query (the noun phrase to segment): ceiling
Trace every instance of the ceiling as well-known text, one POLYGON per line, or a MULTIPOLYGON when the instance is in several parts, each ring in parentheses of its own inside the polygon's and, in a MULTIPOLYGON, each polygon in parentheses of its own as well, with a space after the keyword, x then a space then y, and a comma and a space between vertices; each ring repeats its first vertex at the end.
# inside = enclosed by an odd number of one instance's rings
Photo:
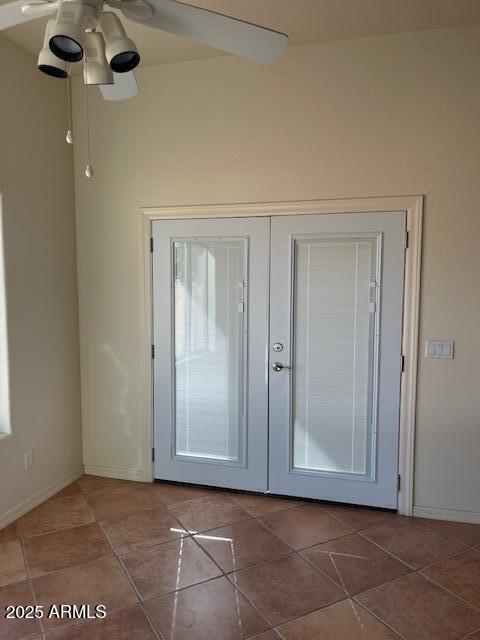
MULTIPOLYGON (((261 25, 288 34, 292 45, 304 44, 352 38, 475 24, 480 24, 480 0, 189 0, 189 4, 226 14, 236 18, 261 25)), ((142 56, 142 64, 156 64, 191 60, 223 55, 221 51, 178 37, 124 20, 129 35, 136 43, 142 56)), ((46 21, 45 17, 2 32, 35 55, 41 49, 46 21)), ((0 0, 0 4, 4 4, 10 0, 0 0)))

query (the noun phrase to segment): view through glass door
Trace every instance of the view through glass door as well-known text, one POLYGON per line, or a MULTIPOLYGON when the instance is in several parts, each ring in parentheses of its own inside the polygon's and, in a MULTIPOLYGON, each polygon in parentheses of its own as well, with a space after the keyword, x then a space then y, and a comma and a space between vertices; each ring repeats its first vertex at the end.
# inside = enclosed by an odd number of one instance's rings
POLYGON ((158 221, 153 222, 154 252, 153 265, 154 331, 156 354, 154 365, 156 478, 231 488, 396 508, 405 214, 389 213, 292 216, 238 219, 158 221))

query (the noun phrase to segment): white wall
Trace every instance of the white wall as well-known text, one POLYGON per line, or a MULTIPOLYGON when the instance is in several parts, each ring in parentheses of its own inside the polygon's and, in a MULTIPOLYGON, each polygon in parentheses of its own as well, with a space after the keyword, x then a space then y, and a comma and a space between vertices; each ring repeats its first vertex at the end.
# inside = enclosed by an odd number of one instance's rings
POLYGON ((5 280, 4 255, 3 230, 1 193, 0 190, 0 439, 11 432, 9 386, 8 355, 7 328, 5 280))
POLYGON ((0 58, 3 62, 0 71, 0 175, 5 263, 10 390, 11 435, 0 440, 0 526, 73 474, 78 473, 82 464, 76 270, 74 201, 72 151, 64 141, 67 112, 65 83, 49 78, 37 71, 35 58, 4 37, 0 37, 0 58), (33 469, 24 471, 24 452, 33 449, 33 469))
POLYGON ((137 72, 141 96, 119 104, 103 103, 97 91, 91 94, 92 150, 96 177, 90 182, 83 177, 85 158, 83 96, 77 83, 75 94, 75 123, 79 140, 75 150, 85 463, 90 470, 127 477, 142 477, 143 384, 140 300, 141 288, 139 206, 426 194, 426 208, 420 338, 455 338, 457 348, 455 361, 420 361, 416 455, 415 504, 420 507, 480 513, 480 393, 479 287, 480 187, 480 28, 467 28, 346 41, 294 48, 277 64, 263 67, 234 57, 142 68, 137 72))

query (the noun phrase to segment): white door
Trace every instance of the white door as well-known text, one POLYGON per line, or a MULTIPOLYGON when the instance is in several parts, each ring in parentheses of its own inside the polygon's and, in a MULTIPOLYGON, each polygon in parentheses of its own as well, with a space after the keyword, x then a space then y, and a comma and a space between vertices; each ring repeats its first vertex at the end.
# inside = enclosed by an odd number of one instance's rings
POLYGON ((267 368, 268 352, 268 254, 270 221, 265 218, 241 219, 154 221, 152 232, 154 244, 153 264, 154 336, 155 351, 154 368, 154 416, 155 478, 160 479, 267 492, 267 434, 268 412, 267 368))
POLYGON ((152 234, 154 239, 153 272, 155 358, 154 362, 155 478, 161 479, 383 507, 397 508, 398 439, 405 224, 405 213, 385 213, 293 216, 211 220, 154 221, 152 234))
POLYGON ((271 238, 270 367, 269 490, 274 493, 390 508, 397 507, 398 444, 405 233, 406 216, 397 212, 381 213, 276 217, 272 219, 271 238))

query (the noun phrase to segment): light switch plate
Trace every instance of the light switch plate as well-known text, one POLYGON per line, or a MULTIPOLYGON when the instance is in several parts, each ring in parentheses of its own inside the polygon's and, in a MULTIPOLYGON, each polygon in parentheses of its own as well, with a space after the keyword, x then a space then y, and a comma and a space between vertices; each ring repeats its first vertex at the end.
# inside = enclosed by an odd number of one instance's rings
POLYGON ((437 340, 427 339, 426 342, 425 357, 428 359, 454 359, 454 340, 437 340))

